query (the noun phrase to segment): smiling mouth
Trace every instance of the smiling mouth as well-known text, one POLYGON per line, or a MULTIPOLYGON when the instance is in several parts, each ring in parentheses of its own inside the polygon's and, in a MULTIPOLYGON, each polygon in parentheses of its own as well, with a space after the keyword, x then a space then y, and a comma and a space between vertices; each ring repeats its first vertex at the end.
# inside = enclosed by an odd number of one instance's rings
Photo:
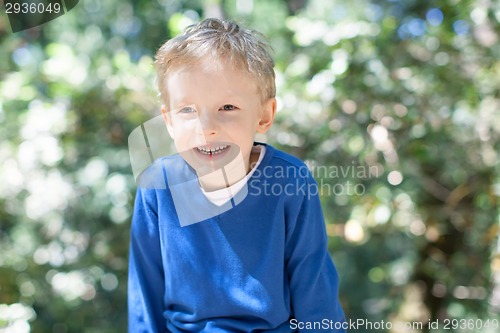
POLYGON ((229 149, 230 147, 230 145, 216 145, 212 147, 208 146, 197 147, 195 148, 199 153, 210 156, 219 154, 229 149))

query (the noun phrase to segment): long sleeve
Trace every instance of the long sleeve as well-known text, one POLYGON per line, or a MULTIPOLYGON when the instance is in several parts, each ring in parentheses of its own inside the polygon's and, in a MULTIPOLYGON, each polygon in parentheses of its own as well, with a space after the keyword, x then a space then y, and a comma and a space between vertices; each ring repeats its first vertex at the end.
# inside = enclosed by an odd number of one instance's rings
POLYGON ((309 173, 303 180, 305 184, 305 194, 293 196, 293 208, 287 217, 286 256, 286 264, 291 293, 292 316, 299 332, 308 331, 319 331, 317 330, 307 330, 305 326, 301 328, 298 323, 314 322, 321 323, 321 332, 346 332, 341 327, 345 319, 343 311, 338 298, 338 274, 327 249, 327 238, 324 219, 317 190, 317 184, 309 173))
POLYGON ((161 253, 155 190, 147 190, 139 188, 137 191, 132 222, 131 231, 129 261, 128 300, 128 327, 130 333, 149 333, 166 331, 166 321, 163 315, 164 305, 164 277, 161 253))

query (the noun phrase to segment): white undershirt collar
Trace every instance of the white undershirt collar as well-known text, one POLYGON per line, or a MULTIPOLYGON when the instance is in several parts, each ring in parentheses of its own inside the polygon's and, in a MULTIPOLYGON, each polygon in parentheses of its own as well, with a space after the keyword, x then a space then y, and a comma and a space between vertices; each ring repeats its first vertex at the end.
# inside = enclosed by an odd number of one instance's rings
POLYGON ((266 149, 265 145, 259 145, 257 144, 252 147, 251 153, 259 153, 259 157, 255 165, 249 173, 244 177, 240 180, 234 184, 228 187, 213 191, 207 192, 202 188, 201 189, 203 194, 214 204, 218 206, 221 206, 227 202, 244 187, 255 171, 260 164, 262 160, 265 155, 266 149))

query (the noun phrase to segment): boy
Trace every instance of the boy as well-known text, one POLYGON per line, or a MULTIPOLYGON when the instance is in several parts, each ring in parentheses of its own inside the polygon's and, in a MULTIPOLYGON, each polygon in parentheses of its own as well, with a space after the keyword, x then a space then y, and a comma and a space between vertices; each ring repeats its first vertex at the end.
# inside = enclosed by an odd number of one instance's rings
POLYGON ((276 107, 273 61, 269 54, 269 46, 257 32, 241 28, 233 22, 206 19, 165 43, 157 52, 156 63, 164 120, 179 154, 159 159, 142 174, 135 202, 131 233, 129 277, 129 332, 297 332, 311 328, 317 332, 343 332, 344 315, 338 299, 338 276, 327 250, 327 239, 317 189, 311 190, 316 184, 303 162, 268 145, 254 142, 255 133, 265 133, 273 123, 276 107))

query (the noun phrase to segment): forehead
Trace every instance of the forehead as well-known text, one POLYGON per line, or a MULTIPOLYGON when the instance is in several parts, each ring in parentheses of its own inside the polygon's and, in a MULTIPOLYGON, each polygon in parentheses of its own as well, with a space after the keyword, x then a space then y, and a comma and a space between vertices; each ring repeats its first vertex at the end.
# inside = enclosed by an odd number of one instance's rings
POLYGON ((206 97, 212 97, 234 95, 253 95, 258 93, 256 78, 244 69, 240 69, 230 64, 219 61, 203 61, 178 67, 172 70, 167 76, 165 80, 165 87, 171 100, 178 99, 202 94, 206 97))

